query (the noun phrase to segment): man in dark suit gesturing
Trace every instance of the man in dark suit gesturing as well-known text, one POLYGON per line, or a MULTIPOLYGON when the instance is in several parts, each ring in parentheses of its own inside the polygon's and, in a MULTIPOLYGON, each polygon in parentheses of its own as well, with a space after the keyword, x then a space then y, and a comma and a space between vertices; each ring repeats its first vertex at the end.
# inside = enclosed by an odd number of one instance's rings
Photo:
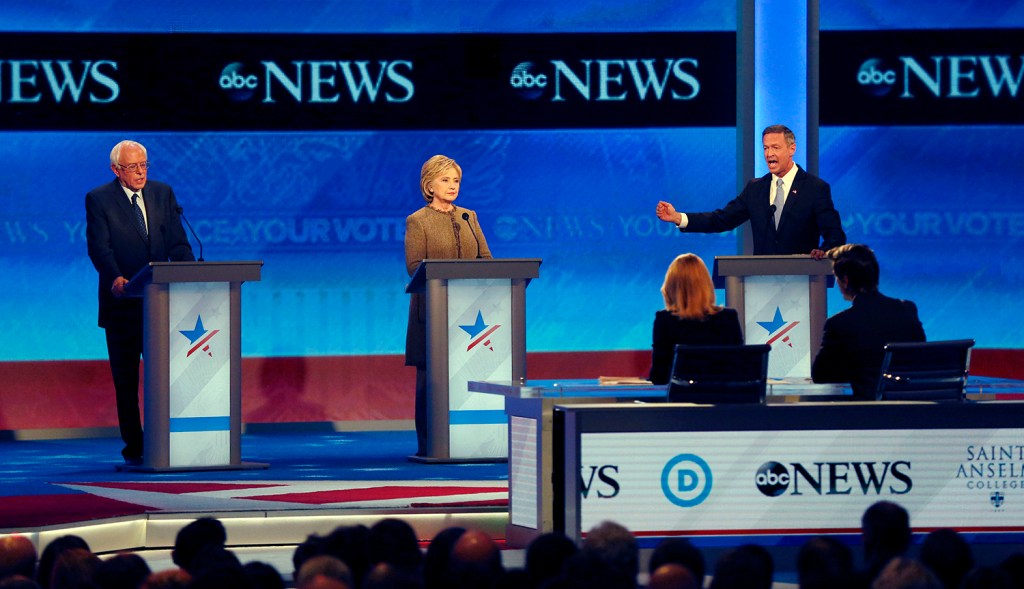
POLYGON ((762 134, 764 155, 770 173, 748 183, 740 195, 721 208, 711 212, 697 213, 679 213, 669 202, 659 201, 655 212, 661 220, 674 223, 684 232, 714 233, 732 230, 750 220, 754 255, 809 254, 817 259, 822 259, 828 249, 844 244, 846 240, 839 215, 833 203, 829 184, 797 167, 792 159, 796 149, 795 134, 782 124, 766 127, 762 134))
POLYGON ((125 444, 122 454, 128 465, 142 464, 143 434, 138 400, 140 359, 143 351, 142 298, 126 297, 125 287, 131 277, 152 261, 192 261, 194 257, 181 223, 178 205, 171 187, 161 182, 147 180, 149 164, 146 148, 135 141, 122 141, 112 148, 109 165, 117 179, 90 191, 85 198, 88 254, 98 273, 99 314, 98 325, 105 329, 108 352, 115 390, 121 437, 125 444))
POLYGON ((829 318, 825 324, 821 347, 813 363, 811 374, 814 382, 838 382, 851 384, 855 398, 874 401, 886 342, 925 342, 925 334, 914 302, 891 298, 878 292, 879 266, 873 251, 865 245, 847 244, 829 251, 828 256, 833 259, 833 270, 837 284, 846 300, 852 301, 852 307, 829 318))

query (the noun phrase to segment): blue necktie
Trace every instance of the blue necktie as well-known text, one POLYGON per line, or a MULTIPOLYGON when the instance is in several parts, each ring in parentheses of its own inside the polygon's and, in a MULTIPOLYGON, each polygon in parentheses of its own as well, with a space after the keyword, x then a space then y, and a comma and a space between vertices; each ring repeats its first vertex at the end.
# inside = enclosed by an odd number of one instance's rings
POLYGON ((775 227, 778 228, 783 208, 785 204, 785 200, 786 196, 784 182, 782 178, 777 178, 777 186, 775 200, 774 205, 775 203, 774 221, 775 227))
POLYGON ((148 231, 143 213, 138 203, 138 194, 133 192, 132 199, 132 203, 134 210, 137 228, 142 236, 148 236, 148 231))

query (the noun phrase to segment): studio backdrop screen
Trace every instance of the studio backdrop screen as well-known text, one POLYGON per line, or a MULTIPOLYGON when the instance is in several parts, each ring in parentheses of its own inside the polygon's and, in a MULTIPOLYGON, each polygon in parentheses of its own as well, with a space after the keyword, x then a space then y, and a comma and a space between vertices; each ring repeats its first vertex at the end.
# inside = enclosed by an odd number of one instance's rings
MULTIPOLYGON (((528 291, 528 347, 532 352, 647 349, 665 268, 678 253, 695 252, 710 265, 715 255, 737 254, 737 235, 684 235, 654 217, 655 202, 668 199, 684 210, 710 210, 736 195, 736 9, 720 2, 638 3, 626 8, 611 2, 326 2, 306 11, 284 2, 184 2, 163 6, 132 5, 131 18, 113 3, 68 2, 58 10, 26 1, 5 8, 0 41, 0 287, 5 310, 0 325, 12 338, 0 350, 0 361, 105 358, 102 332, 96 326, 96 274, 86 255, 84 193, 113 179, 108 159, 111 146, 127 137, 147 145, 153 179, 171 183, 208 260, 264 260, 263 280, 243 290, 243 350, 250 356, 402 354, 408 301, 403 244, 404 218, 424 204, 418 186, 421 163, 438 152, 455 158, 465 171, 458 205, 476 210, 494 256, 542 258, 544 264, 528 291)), ((946 50, 940 55, 978 55, 958 88, 979 93, 978 107, 950 96, 950 62, 933 63, 943 30, 904 50, 892 48, 901 35, 842 3, 822 2, 822 86, 821 176, 830 182, 850 240, 871 244, 883 259, 882 291, 918 302, 929 338, 975 337, 981 347, 1020 347, 1022 337, 1016 328, 1024 203, 1014 192, 1020 184, 1021 64, 1018 28, 985 45, 946 50), (914 121, 882 104, 870 118, 849 120, 850 109, 875 99, 876 86, 854 103, 832 102, 873 58, 879 71, 918 76, 893 82, 892 97, 907 83, 924 103, 908 112, 932 109, 929 80, 941 75, 940 94, 963 110, 914 121), (868 53, 826 75, 827 60, 841 60, 843 35, 853 35, 868 53), (962 112, 996 112, 992 101, 1014 101, 1001 118, 978 120, 962 112), (997 96, 987 80, 989 66, 1000 81, 997 96), (924 73, 900 64, 912 54, 924 73)), ((982 44, 990 27, 1024 26, 1019 8, 996 13, 975 2, 972 38, 982 44)), ((831 313, 847 304, 831 296, 831 313)))

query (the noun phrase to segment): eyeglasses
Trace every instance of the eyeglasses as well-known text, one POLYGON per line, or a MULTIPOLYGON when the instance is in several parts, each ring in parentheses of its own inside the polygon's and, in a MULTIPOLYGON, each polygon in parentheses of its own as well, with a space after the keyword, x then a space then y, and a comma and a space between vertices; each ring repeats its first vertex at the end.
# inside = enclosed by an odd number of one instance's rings
POLYGON ((123 170, 126 170, 130 172, 134 172, 140 169, 144 171, 148 169, 151 166, 151 162, 147 161, 136 163, 125 165, 118 164, 118 167, 123 170))

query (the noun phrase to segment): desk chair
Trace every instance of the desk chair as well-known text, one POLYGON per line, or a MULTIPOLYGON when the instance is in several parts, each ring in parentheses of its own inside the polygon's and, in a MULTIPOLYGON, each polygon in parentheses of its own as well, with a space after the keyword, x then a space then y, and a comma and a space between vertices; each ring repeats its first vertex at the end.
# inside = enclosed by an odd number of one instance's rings
POLYGON ((964 401, 970 358, 970 349, 976 342, 972 339, 912 343, 891 343, 884 346, 884 353, 877 393, 879 400, 909 400, 964 401))
POLYGON ((678 402, 712 404, 725 403, 764 403, 766 392, 769 345, 736 345, 698 346, 679 344, 675 349, 671 377, 668 387, 668 398, 670 402, 678 402))

